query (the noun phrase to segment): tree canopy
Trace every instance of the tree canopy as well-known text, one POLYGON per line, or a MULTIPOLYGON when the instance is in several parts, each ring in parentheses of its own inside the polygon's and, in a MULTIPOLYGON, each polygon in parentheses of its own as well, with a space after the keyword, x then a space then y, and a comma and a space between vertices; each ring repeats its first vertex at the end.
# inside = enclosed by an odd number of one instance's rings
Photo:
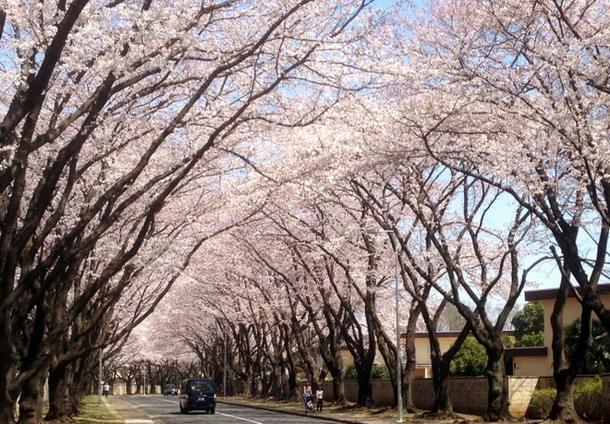
MULTIPOLYGON (((442 0, 419 5, 400 0, 383 9, 372 0, 154 0, 72 0, 52 2, 0 1, 0 399, 0 423, 13 424, 16 405, 20 424, 42 423, 45 379, 49 388, 48 420, 65 419, 77 412, 79 400, 95 377, 99 354, 127 379, 152 374, 161 382, 179 374, 162 357, 176 355, 185 370, 220 377, 219 358, 227 351, 229 371, 247 396, 296 397, 300 372, 316 383, 331 375, 340 402, 344 400, 342 354, 347 350, 354 361, 359 405, 371 404, 371 377, 379 353, 397 391, 397 333, 405 322, 407 369, 412 369, 414 332, 428 332, 436 393, 435 412, 453 414, 446 382, 451 361, 470 333, 485 350, 489 391, 488 420, 508 418, 502 332, 537 266, 548 260, 561 277, 555 310, 551 318, 554 334, 553 366, 559 393, 551 418, 578 422, 571 406, 571 387, 591 335, 591 316, 610 330, 610 317, 597 288, 607 273, 610 191, 608 124, 610 17, 606 0, 545 1, 501 0, 442 0), (580 288, 583 313, 574 357, 568 362, 563 344, 562 305, 573 286, 580 288), (442 353, 436 332, 447 328, 445 311, 460 314, 451 327, 460 333, 454 348, 442 353)), ((522 343, 533 344, 539 330, 538 306, 532 304, 512 321, 522 343)))

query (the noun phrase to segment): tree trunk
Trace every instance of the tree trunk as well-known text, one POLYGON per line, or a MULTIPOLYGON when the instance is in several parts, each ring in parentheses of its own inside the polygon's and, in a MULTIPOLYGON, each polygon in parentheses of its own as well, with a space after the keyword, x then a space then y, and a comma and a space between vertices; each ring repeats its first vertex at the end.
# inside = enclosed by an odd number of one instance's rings
POLYGON ((331 374, 333 378, 333 398, 335 403, 339 405, 347 405, 347 400, 345 392, 344 377, 343 373, 339 369, 338 373, 331 370, 331 374))
POLYGON ((552 421, 564 423, 584 423, 575 411, 573 400, 573 378, 570 378, 568 370, 565 370, 554 377, 557 387, 557 394, 550 412, 549 419, 552 421))
POLYGON ((82 407, 82 401, 84 394, 84 389, 83 384, 79 383, 74 383, 75 379, 72 384, 68 387, 68 401, 67 407, 68 415, 71 417, 78 415, 81 407, 82 407))
POLYGON ((417 302, 413 300, 410 310, 409 318, 407 323, 405 347, 406 355, 406 360, 403 377, 403 402, 404 408, 407 412, 414 413, 421 412, 413 403, 413 380, 415 375, 416 365, 415 332, 417 328, 417 321, 420 314, 417 306, 417 302))
POLYGON ((452 417, 453 415, 452 403, 448 391, 449 365, 450 361, 447 361, 445 355, 439 355, 440 351, 437 340, 434 345, 435 349, 431 355, 432 368, 433 372, 433 381, 435 396, 435 401, 431 413, 442 417, 452 417))
POLYGON ((563 315, 566 300, 571 289, 570 283, 568 279, 569 271, 564 265, 564 272, 551 318, 551 324, 553 332, 553 339, 552 343, 554 378, 557 390, 557 394, 549 416, 550 421, 565 423, 583 423, 574 408, 573 399, 573 383, 579 369, 584 362, 585 354, 590 336, 591 322, 591 310, 583 305, 581 316, 581 332, 576 349, 577 349, 571 364, 567 364, 564 350, 565 346, 564 339, 563 315))
POLYGON ((19 404, 19 417, 18 424, 39 424, 43 422, 43 401, 45 377, 46 373, 41 372, 33 375, 26 382, 21 393, 19 404))
POLYGON ((126 382, 126 394, 128 395, 132 395, 133 393, 132 387, 133 385, 133 378, 131 377, 132 378, 128 378, 126 382))
POLYGON ((369 368, 368 372, 358 372, 358 397, 357 406, 368 407, 372 406, 372 388, 370 368, 369 368))
POLYGON ((276 400, 286 400, 286 393, 284 389, 285 388, 283 376, 283 371, 279 364, 274 364, 273 369, 272 381, 270 383, 270 388, 271 392, 266 394, 268 397, 272 392, 276 400))
POLYGON ((440 416, 445 417, 452 417, 453 415, 452 403, 451 399, 449 395, 448 386, 448 378, 449 374, 448 372, 444 375, 439 375, 438 379, 435 378, 436 382, 434 386, 435 386, 435 400, 433 408, 431 412, 440 416))
POLYGON ((365 407, 369 407, 373 405, 372 394, 372 382, 371 384, 372 368, 376 351, 374 343, 376 338, 371 335, 370 340, 371 345, 367 351, 362 355, 360 360, 354 362, 357 371, 358 391, 358 395, 357 406, 365 407))
POLYGON ((435 393, 435 402, 432 413, 441 418, 451 417, 455 417, 452 406, 448 390, 448 382, 450 370, 450 364, 456 353, 458 352, 471 330, 470 324, 466 323, 460 334, 452 346, 445 352, 441 354, 441 351, 435 331, 430 331, 430 325, 428 337, 430 341, 431 351, 431 360, 433 371, 433 377, 435 393))
POLYGON ((401 377, 401 383, 404 382, 405 375, 401 365, 401 372, 397 374, 397 365, 399 358, 400 352, 397 352, 396 343, 399 343, 398 349, 401 349, 400 344, 397 339, 393 346, 390 343, 387 336, 384 332, 381 323, 376 320, 375 330, 377 334, 378 345, 378 349, 388 369, 394 396, 394 405, 398 407, 398 378, 401 377))
POLYGON ((49 409, 45 419, 47 421, 51 421, 56 420, 65 421, 69 414, 68 409, 67 411, 68 403, 66 397, 67 389, 69 385, 69 380, 67 377, 68 371, 65 366, 59 366, 59 367, 52 369, 49 374, 48 386, 49 390, 49 409))
POLYGON ((0 400, 0 423, 5 424, 15 424, 15 404, 7 395, 5 390, 0 400))
POLYGON ((246 397, 252 397, 253 395, 252 389, 253 383, 251 382, 252 378, 249 374, 242 373, 241 376, 241 380, 243 384, 243 395, 246 397))
POLYGON ((488 408, 484 420, 493 422, 510 418, 508 398, 508 388, 506 378, 506 372, 504 362, 504 348, 501 342, 495 344, 497 349, 487 349, 488 361, 486 370, 488 381, 488 408))
MULTIPOLYGON (((13 424, 15 421, 15 398, 10 395, 9 385, 15 372, 15 365, 11 358, 15 357, 9 353, 10 351, 8 343, 6 344, 0 343, 0 423, 5 424, 13 424)), ((4 337, 2 341, 6 340, 4 337)))

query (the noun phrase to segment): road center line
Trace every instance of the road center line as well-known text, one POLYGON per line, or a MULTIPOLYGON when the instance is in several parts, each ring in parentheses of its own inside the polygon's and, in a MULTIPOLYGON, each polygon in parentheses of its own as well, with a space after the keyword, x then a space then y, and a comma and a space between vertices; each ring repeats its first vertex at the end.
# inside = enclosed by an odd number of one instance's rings
POLYGON ((216 412, 216 414, 224 416, 229 417, 240 420, 248 422, 255 424, 263 424, 263 423, 249 419, 236 416, 228 414, 216 412))

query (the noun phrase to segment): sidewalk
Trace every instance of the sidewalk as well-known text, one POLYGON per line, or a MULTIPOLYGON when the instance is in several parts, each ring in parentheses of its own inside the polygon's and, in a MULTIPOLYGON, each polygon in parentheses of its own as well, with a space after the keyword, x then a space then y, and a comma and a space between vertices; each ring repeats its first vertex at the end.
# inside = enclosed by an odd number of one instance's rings
MULTIPOLYGON (((392 419, 363 417, 361 416, 354 416, 348 412, 326 411, 319 413, 314 412, 306 413, 288 404, 286 407, 268 406, 255 402, 249 402, 246 400, 235 400, 229 399, 219 399, 217 403, 224 404, 232 404, 247 407, 279 412, 292 415, 307 417, 310 419, 322 419, 335 422, 349 424, 386 424, 396 422, 396 418, 392 419)), ((138 408, 123 400, 121 396, 110 396, 102 400, 112 409, 116 411, 117 415, 124 419, 126 424, 154 424, 154 420, 138 408)))
POLYGON ((121 396, 110 396, 103 399, 104 403, 116 412, 118 416, 124 419, 126 424, 153 424, 153 420, 144 412, 138 408, 123 400, 121 396))

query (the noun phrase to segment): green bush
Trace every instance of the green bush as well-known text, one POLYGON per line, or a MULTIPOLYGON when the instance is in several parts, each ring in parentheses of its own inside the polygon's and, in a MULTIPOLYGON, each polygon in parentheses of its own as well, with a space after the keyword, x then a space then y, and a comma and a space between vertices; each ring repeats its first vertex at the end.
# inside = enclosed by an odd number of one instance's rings
MULTIPOLYGON (((601 421, 603 417, 602 404, 602 381, 600 377, 586 380, 574 386, 574 407, 578 415, 583 419, 589 421, 601 421)), ((556 389, 552 388, 534 391, 526 414, 526 418, 533 419, 543 419, 548 418, 557 393, 556 389)))
POLYGON ((456 354, 450 364, 450 376, 478 376, 485 375, 486 367, 488 358, 485 349, 476 339, 469 337, 464 342, 460 349, 456 354))
POLYGON ((588 421, 601 421, 603 413, 602 406, 602 396, 603 386, 601 378, 599 376, 584 381, 574 387, 574 403, 575 409, 581 418, 588 421))
POLYGON ((533 419, 543 419, 547 418, 550 412, 555 398, 557 393, 555 388, 549 388, 548 389, 536 390, 533 392, 531 400, 528 408, 526 414, 526 418, 533 419))
POLYGON ((375 379, 385 379, 390 378, 390 374, 388 369, 386 366, 378 365, 373 365, 372 374, 372 378, 375 379))
POLYGON ((525 334, 515 343, 516 347, 525 347, 544 346, 544 333, 542 332, 532 334, 525 334))
MULTIPOLYGON (((371 372, 371 379, 385 379, 390 377, 389 371, 386 366, 377 365, 373 365, 371 372)), ((345 379, 350 380, 356 380, 358 375, 355 366, 352 365, 347 368, 345 375, 345 379)))

